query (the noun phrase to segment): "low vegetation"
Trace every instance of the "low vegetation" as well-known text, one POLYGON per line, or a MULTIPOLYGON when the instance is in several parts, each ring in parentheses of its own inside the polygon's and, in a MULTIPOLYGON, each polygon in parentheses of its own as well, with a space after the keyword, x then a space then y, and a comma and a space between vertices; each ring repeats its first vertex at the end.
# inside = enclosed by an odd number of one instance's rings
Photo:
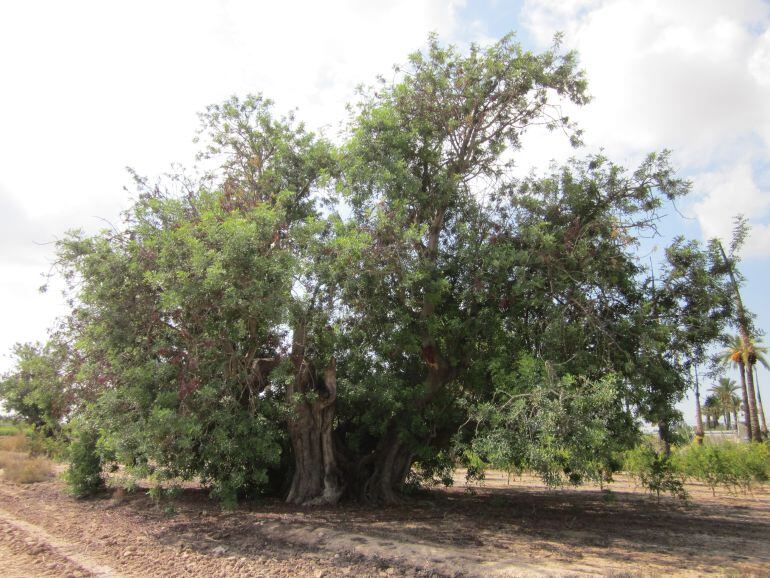
POLYGON ((659 452, 648 443, 643 443, 626 453, 625 468, 627 473, 635 479, 640 485, 660 499, 661 493, 668 493, 685 501, 688 496, 684 486, 685 476, 676 468, 675 464, 668 456, 659 452))
POLYGON ((21 432, 22 428, 20 425, 8 422, 9 423, 0 422, 0 438, 8 436, 12 436, 17 434, 21 432))
POLYGON ((77 497, 83 497, 94 494, 105 485, 102 474, 102 465, 96 451, 96 433, 86 428, 79 428, 76 433, 69 447, 69 457, 70 465, 64 477, 68 484, 70 493, 77 497))
POLYGON ((767 442, 750 444, 729 442, 703 445, 693 444, 674 449, 669 457, 659 452, 648 441, 625 453, 624 469, 642 486, 659 497, 662 492, 684 499, 688 498, 684 488, 685 481, 699 482, 708 486, 714 495, 718 487, 732 492, 739 491, 748 492, 758 483, 767 482, 770 478, 770 447, 767 442))
POLYGON ((51 461, 45 458, 39 457, 33 457, 26 454, 14 452, 0 451, 0 468, 2 468, 4 478, 12 482, 26 484, 44 481, 53 478, 55 473, 51 461))
POLYGON ((8 435, 0 437, 0 451, 9 452, 27 452, 29 449, 29 441, 27 436, 17 431, 17 432, 12 435, 8 435))
POLYGON ((675 468, 689 478, 709 485, 713 494, 718 486, 733 491, 740 490, 747 492, 757 483, 766 482, 770 477, 770 447, 766 442, 754 444, 728 443, 700 445, 692 445, 675 452, 672 459, 675 468))
POLYGON ((6 480, 17 483, 33 483, 47 480, 54 476, 53 464, 47 458, 29 455, 30 445, 28 437, 22 433, 17 433, 0 437, 0 467, 6 480))

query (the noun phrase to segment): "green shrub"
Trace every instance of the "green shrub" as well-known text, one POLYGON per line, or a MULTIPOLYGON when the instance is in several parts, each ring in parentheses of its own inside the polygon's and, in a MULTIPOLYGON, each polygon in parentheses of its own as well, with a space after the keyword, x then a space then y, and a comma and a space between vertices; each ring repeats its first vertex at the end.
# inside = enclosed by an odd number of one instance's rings
POLYGON ((722 444, 692 445, 676 452, 674 459, 678 470, 688 477, 709 485, 713 495, 718 485, 734 492, 738 488, 748 492, 754 483, 770 480, 770 449, 766 443, 741 443, 727 442, 722 444))
POLYGON ((625 453, 624 470, 650 493, 654 493, 659 500, 661 492, 666 492, 677 498, 687 500, 687 493, 684 487, 684 476, 676 469, 674 461, 663 454, 659 453, 648 443, 643 443, 625 453))
POLYGON ((746 472, 754 482, 767 482, 770 478, 770 443, 765 442, 757 444, 743 444, 745 459, 745 466, 746 472))
POLYGON ((82 428, 74 431, 69 450, 69 468, 65 475, 65 479, 72 494, 79 498, 93 495, 104 487, 104 480, 102 476, 102 466, 101 459, 96 451, 97 433, 87 428, 82 428))
POLYGON ((64 435, 60 432, 55 435, 51 435, 40 429, 31 429, 27 435, 28 439, 28 449, 31 454, 37 456, 42 456, 59 461, 66 459, 67 455, 67 441, 64 435))

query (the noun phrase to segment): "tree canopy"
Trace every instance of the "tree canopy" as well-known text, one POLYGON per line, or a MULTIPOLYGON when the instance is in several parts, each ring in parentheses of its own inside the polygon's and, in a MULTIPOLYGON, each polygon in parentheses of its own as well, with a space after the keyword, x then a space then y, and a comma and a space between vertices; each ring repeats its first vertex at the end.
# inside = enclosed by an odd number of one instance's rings
POLYGON ((199 479, 224 501, 271 490, 296 503, 333 503, 343 497, 391 502, 411 484, 445 479, 458 463, 534 469, 552 484, 606 478, 616 466, 613 453, 633 443, 640 418, 667 425, 676 417, 674 406, 689 386, 689 368, 719 335, 732 309, 725 270, 716 247, 676 238, 655 272, 637 255, 639 237, 653 234, 664 204, 689 192, 689 183, 675 176, 667 152, 653 153, 631 172, 601 156, 573 160, 543 176, 515 179, 509 171, 526 129, 539 123, 563 131, 578 146, 580 130, 560 112, 560 102, 587 103, 586 81, 574 53, 553 50, 533 55, 508 36, 486 48, 473 45, 466 54, 433 38, 389 81, 360 92, 343 142, 333 143, 309 132, 292 117, 278 118, 265 97, 231 98, 201 114, 204 175, 179 174, 156 183, 137 177, 139 196, 119 228, 92 235, 72 232, 58 246, 58 267, 70 284, 73 309, 65 324, 72 368, 67 379, 90 395, 68 415, 94 433, 101 464, 119 463, 140 477, 199 479))

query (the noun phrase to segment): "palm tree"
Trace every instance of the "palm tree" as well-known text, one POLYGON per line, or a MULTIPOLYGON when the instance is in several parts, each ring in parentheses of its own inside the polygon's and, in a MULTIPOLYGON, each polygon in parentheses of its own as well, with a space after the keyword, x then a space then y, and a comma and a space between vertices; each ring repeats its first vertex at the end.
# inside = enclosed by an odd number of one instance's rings
POLYGON ((748 434, 749 440, 754 439, 752 428, 752 418, 751 420, 752 406, 749 400, 749 393, 746 378, 746 364, 744 358, 743 340, 738 336, 728 337, 727 348, 720 356, 721 360, 724 364, 730 364, 738 367, 741 385, 741 390, 744 413, 744 421, 748 434))
POLYGON ((737 384, 730 378, 723 377, 719 379, 718 384, 713 386, 710 391, 717 398, 723 416, 726 428, 731 430, 731 414, 734 409, 734 398, 738 388, 737 384))
POLYGON ((708 395, 704 401, 703 408, 703 412, 706 416, 707 426, 708 429, 713 429, 717 427, 719 418, 721 411, 719 399, 714 395, 708 395))
MULTIPOLYGON (((747 402, 749 430, 749 440, 761 441, 761 435, 757 413, 753 374, 751 370, 752 364, 749 360, 752 348, 749 330, 749 319, 741 297, 732 261, 728 260, 727 256, 720 242, 718 242, 718 247, 729 275, 736 303, 736 320, 740 336, 742 361, 743 365, 748 365, 749 372, 744 372, 747 391, 743 401, 747 402)), ((733 243, 733 248, 744 239, 747 232, 745 220, 740 220, 737 225, 733 243)), ((733 250, 731 248, 731 258, 733 250)))

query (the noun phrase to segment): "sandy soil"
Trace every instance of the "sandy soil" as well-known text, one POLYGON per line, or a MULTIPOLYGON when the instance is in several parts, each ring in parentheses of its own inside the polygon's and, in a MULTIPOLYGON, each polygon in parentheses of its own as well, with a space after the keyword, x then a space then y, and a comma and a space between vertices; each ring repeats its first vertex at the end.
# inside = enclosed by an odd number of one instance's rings
POLYGON ((351 503, 334 508, 298 508, 271 499, 243 505, 233 512, 222 512, 199 490, 187 489, 170 514, 154 504, 143 491, 125 497, 77 500, 67 496, 59 480, 19 486, 0 480, 0 576, 314 576, 646 576, 675 575, 770 576, 770 486, 759 488, 749 495, 718 494, 714 498, 706 487, 689 485, 692 500, 687 506, 663 497, 659 503, 620 478, 609 493, 590 487, 577 490, 547 490, 534 478, 513 479, 509 485, 505 475, 492 473, 483 485, 468 489, 461 485, 416 496, 400 505, 379 510, 351 503))

